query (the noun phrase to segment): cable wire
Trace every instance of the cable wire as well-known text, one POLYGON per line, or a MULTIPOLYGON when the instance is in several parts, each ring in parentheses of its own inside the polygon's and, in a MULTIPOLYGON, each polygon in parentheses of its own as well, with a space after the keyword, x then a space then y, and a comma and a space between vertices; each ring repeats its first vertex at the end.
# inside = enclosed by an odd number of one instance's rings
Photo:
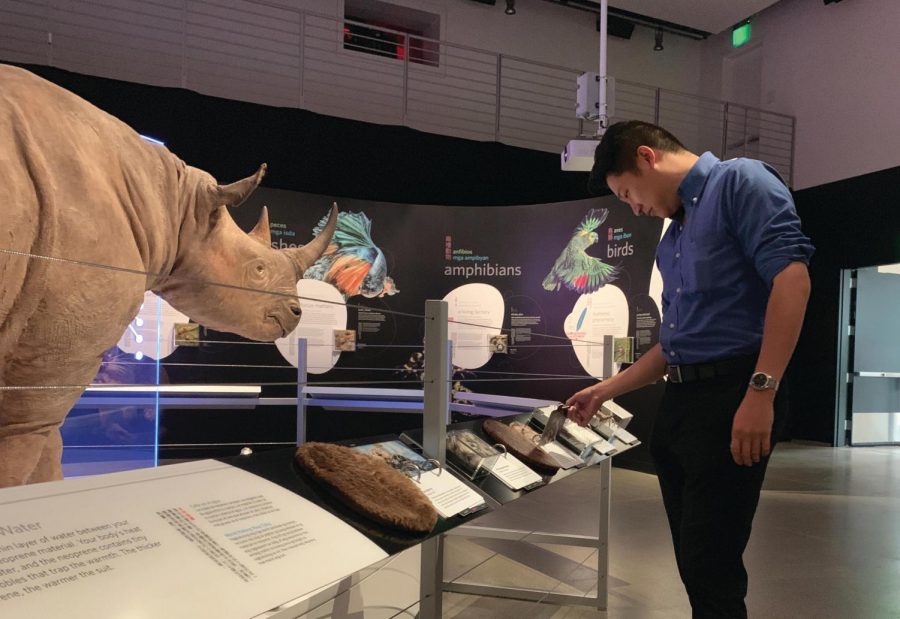
MULTIPOLYGON (((501 333, 512 334, 513 328, 504 328, 491 325, 486 325, 449 319, 447 324, 456 324, 475 327, 495 330, 501 333)), ((530 332, 528 337, 543 337, 551 339, 573 342, 573 340, 566 336, 558 336, 534 332, 530 332)), ((587 340, 579 340, 577 341, 583 344, 590 344, 603 345, 603 342, 595 342, 587 340)))
MULTIPOLYGON (((429 319, 423 314, 416 314, 392 310, 385 308, 375 308, 368 306, 301 296, 289 293, 261 289, 191 278, 178 277, 179 282, 219 287, 223 288, 300 300, 310 301, 352 308, 420 319, 429 319)), ((146 271, 79 260, 39 255, 15 250, 0 248, 0 253, 58 263, 102 269, 125 273, 157 278, 169 278, 172 274, 146 271)))

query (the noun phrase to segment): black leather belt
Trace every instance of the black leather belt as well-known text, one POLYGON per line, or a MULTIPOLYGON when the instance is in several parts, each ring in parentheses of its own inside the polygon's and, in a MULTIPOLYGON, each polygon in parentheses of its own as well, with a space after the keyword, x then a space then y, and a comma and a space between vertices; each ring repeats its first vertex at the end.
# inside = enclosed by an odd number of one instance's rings
POLYGON ((740 372, 752 372, 757 355, 749 355, 730 359, 706 363, 671 365, 666 365, 666 375, 671 383, 687 383, 709 379, 719 376, 731 375, 740 372))

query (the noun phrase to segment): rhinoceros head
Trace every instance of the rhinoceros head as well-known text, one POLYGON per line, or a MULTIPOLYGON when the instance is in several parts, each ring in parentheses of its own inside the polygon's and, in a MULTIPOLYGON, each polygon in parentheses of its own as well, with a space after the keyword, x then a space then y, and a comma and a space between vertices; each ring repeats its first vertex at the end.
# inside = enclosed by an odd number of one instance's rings
POLYGON ((264 207, 258 222, 250 233, 245 233, 235 224, 226 207, 241 204, 258 185, 266 170, 264 163, 255 175, 226 186, 219 185, 208 174, 200 172, 200 180, 189 194, 189 203, 179 239, 178 255, 170 277, 155 290, 173 306, 204 326, 261 341, 271 341, 285 336, 295 328, 300 318, 301 310, 296 294, 296 284, 303 274, 326 250, 336 226, 337 207, 333 204, 326 228, 306 246, 277 250, 272 248, 267 211, 264 207))

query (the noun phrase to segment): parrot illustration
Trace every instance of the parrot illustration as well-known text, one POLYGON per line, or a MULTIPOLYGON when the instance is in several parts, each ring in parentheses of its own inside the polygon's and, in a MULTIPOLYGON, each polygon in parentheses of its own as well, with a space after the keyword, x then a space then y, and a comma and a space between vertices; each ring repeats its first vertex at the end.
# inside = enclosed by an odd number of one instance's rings
POLYGON ((608 214, 608 209, 591 209, 585 216, 574 232, 572 237, 554 264, 542 284, 547 291, 558 291, 561 283, 571 290, 584 294, 594 292, 606 284, 615 280, 620 267, 607 264, 597 258, 587 254, 586 249, 597 242, 599 238, 595 231, 605 220, 608 214))
MULTIPOLYGON (((332 284, 341 292, 345 300, 357 295, 362 295, 368 298, 380 297, 393 295, 399 292, 392 279, 387 274, 387 264, 383 253, 371 240, 371 220, 363 213, 342 212, 338 214, 335 232, 329 245, 325 252, 304 274, 304 279, 315 279, 332 284)), ((328 220, 324 216, 313 230, 315 235, 324 228, 328 220)))

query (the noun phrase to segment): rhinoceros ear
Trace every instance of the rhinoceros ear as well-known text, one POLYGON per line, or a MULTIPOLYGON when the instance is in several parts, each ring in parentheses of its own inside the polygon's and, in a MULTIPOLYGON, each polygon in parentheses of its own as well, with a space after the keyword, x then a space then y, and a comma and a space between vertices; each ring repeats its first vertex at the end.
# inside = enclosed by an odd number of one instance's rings
POLYGON ((260 183, 265 174, 267 169, 267 164, 263 163, 254 175, 228 185, 218 185, 216 188, 216 202, 215 206, 226 206, 235 207, 244 202, 260 183))
POLYGON ((317 236, 309 243, 301 247, 282 250, 287 253, 294 265, 298 275, 298 279, 302 278, 303 273, 318 260, 328 247, 336 227, 338 208, 336 203, 333 203, 327 224, 317 236))
POLYGON ((271 246, 271 235, 268 214, 267 207, 263 206, 259 219, 255 226, 248 234, 251 237, 261 242, 267 246, 271 246))

